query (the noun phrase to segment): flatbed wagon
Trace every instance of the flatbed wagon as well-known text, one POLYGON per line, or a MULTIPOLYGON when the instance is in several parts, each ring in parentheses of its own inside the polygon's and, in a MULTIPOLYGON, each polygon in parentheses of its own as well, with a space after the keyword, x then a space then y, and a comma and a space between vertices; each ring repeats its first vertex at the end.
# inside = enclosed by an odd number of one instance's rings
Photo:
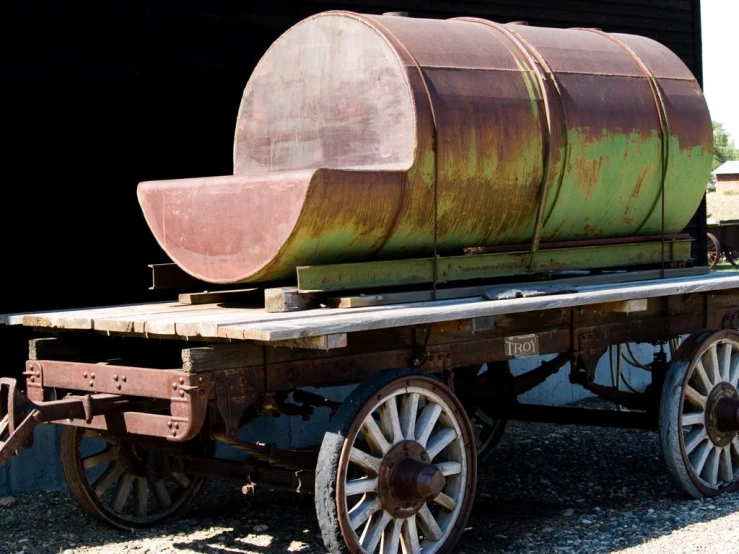
POLYGON ((479 460, 490 454, 509 419, 653 429, 659 433, 667 469, 677 486, 689 496, 700 497, 734 491, 739 485, 739 277, 690 268, 643 271, 569 277, 538 283, 484 285, 436 290, 437 300, 423 299, 434 291, 405 291, 351 296, 303 295, 291 289, 248 290, 181 295, 177 301, 3 316, 1 323, 35 328, 40 338, 31 339, 25 386, 9 378, 0 379, 0 463, 32 442, 33 428, 42 423, 62 424, 60 460, 71 492, 86 512, 107 523, 123 528, 149 526, 184 515, 208 477, 237 482, 247 492, 279 488, 316 495, 317 515, 328 549, 360 552, 445 552, 457 542, 472 506, 479 460), (319 448, 294 450, 243 438, 240 432, 261 415, 310 418, 322 411, 329 412, 329 424, 319 448), (596 377, 597 362, 612 345, 643 342, 661 346, 650 364, 651 384, 643 391, 625 391, 596 377), (569 371, 569 382, 628 409, 622 411, 527 405, 517 399, 559 371, 569 371), (359 384, 342 403, 324 398, 314 387, 359 384), (514 377, 508 368, 510 360, 542 355, 540 366, 514 377), (246 454, 243 461, 214 458, 215 443, 222 442, 246 454), (308 297, 320 306, 303 305, 308 297), (265 294, 266 305, 254 305, 265 294))

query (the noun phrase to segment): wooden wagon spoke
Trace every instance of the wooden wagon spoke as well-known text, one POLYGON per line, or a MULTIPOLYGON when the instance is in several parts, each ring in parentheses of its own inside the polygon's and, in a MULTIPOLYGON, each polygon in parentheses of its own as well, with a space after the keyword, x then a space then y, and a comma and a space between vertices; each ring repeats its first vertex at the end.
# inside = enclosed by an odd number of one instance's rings
POLYGON ((417 514, 418 520, 418 524, 422 531, 425 537, 433 541, 439 541, 443 537, 443 533, 432 513, 430 511, 427 504, 424 504, 417 514))
POLYGON ((366 499, 355 507, 349 514, 349 519, 352 530, 356 530, 374 514, 382 508, 381 501, 377 498, 373 498, 371 499, 366 499))
POLYGON ((693 377, 697 377, 700 382, 702 389, 706 394, 713 388, 713 384, 710 379, 701 361, 699 358, 696 362, 693 377))
POLYGON ((376 474, 379 473, 381 465, 381 459, 373 456, 363 451, 356 447, 352 447, 351 449, 349 458, 351 462, 363 468, 376 474))
POLYGON ((489 427, 493 427, 496 425, 496 421, 487 414, 486 412, 479 408, 477 408, 474 413, 475 418, 479 420, 489 427))
POLYGON ((688 455, 700 444, 704 441, 709 439, 705 429, 695 429, 691 430, 685 440, 685 450, 688 455))
POLYGON ((380 408, 381 428, 384 434, 393 445, 405 439, 401 427, 397 403, 397 397, 390 397, 380 408))
POLYGON ((719 370, 722 382, 730 382, 731 358, 733 348, 730 343, 720 345, 719 362, 719 370))
POLYGON ((695 407, 704 410, 706 405, 707 398, 692 387, 688 384, 685 388, 685 398, 695 407))
POLYGON ((718 485, 718 478, 720 462, 720 457, 719 448, 711 445, 711 447, 705 469, 706 479, 711 485, 718 485))
POLYGON ((690 457, 695 473, 701 475, 704 469, 707 460, 713 448, 712 443, 707 440, 701 443, 700 447, 696 449, 694 455, 690 457))
POLYGON ((113 482, 117 480, 124 470, 123 466, 117 462, 113 462, 96 480, 92 485, 92 488, 98 497, 102 496, 106 490, 110 487, 113 482))
POLYGON ((182 488, 187 488, 190 484, 190 479, 182 473, 177 472, 173 472, 172 475, 173 480, 182 488))
POLYGON ((730 370, 730 377, 729 381, 735 388, 739 388, 739 353, 732 357, 732 364, 730 370))
POLYGON ((721 449, 720 457, 719 474, 721 480, 725 482, 730 482, 734 480, 734 472, 731 454, 730 449, 732 448, 728 445, 721 449))
POLYGON ((445 448, 457 438, 457 432, 452 428, 444 428, 436 433, 429 440, 426 446, 426 449, 430 460, 432 460, 445 448))
POLYGON ((147 479, 144 477, 137 477, 135 481, 134 490, 134 498, 135 516, 142 518, 147 516, 148 494, 148 488, 147 479))
POLYGON ((382 543, 382 554, 399 554, 401 543, 401 534, 404 522, 404 519, 394 519, 389 527, 386 528, 382 543))
POLYGON ((370 492, 377 492, 378 480, 375 476, 374 478, 357 479, 357 480, 348 481, 345 486, 345 493, 347 497, 354 496, 370 492))
POLYGON ((410 440, 415 439, 415 426, 419 403, 419 394, 414 392, 404 396, 401 407, 400 420, 401 430, 404 438, 410 440))
POLYGON ((459 474, 462 470, 462 464, 459 462, 453 462, 444 462, 437 464, 437 466, 444 476, 450 476, 459 474))
POLYGON ((715 385, 721 380, 718 358, 716 349, 717 345, 714 344, 704 353, 703 358, 704 366, 712 384, 715 385))
POLYGON ((701 412, 693 412, 691 413, 683 414, 681 418, 682 426, 705 425, 705 413, 701 412))
POLYGON ((372 415, 368 415, 363 424, 362 429, 369 444, 384 455, 390 448, 390 444, 383 434, 380 428, 372 415))
POLYGON ((428 403, 422 410, 416 423, 415 437, 417 442, 423 446, 425 446, 442 411, 441 406, 435 403, 428 403))
POLYGON ((119 478, 114 496, 110 504, 112 509, 116 512, 120 512, 123 510, 125 503, 131 492, 133 483, 135 479, 135 475, 128 473, 123 473, 119 478))
POLYGON ((361 543, 365 551, 369 554, 373 554, 377 548, 383 536, 385 530, 392 519, 389 513, 383 510, 380 514, 379 518, 373 517, 368 525, 368 529, 366 529, 361 543))
POLYGON ((82 458, 83 468, 87 470, 106 462, 112 461, 118 459, 118 454, 117 449, 112 446, 108 446, 103 450, 95 454, 82 458))
POLYGON ((157 502, 161 508, 168 508, 171 504, 171 499, 169 494, 163 481, 160 480, 153 483, 153 491, 155 498, 157 502))
POLYGON ((405 524, 403 527, 402 534, 404 550, 404 554, 420 554, 421 552, 418 533, 418 528, 416 522, 416 515, 413 515, 405 520, 405 524))
POLYGON ((437 495, 433 500, 433 502, 446 509, 450 511, 454 511, 458 503, 453 498, 442 492, 437 495))

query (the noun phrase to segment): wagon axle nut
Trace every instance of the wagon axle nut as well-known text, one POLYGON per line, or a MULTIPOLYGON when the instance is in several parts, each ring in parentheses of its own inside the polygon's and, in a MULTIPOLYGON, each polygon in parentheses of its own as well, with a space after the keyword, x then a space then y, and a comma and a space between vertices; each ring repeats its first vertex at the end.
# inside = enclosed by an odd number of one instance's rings
POLYGON ((734 432, 739 431, 739 398, 722 398, 717 404, 715 409, 716 421, 718 429, 723 432, 734 432))
POLYGON ((446 484, 446 479, 436 465, 421 462, 412 458, 406 458, 399 461, 393 469, 391 476, 392 486, 397 497, 404 502, 413 503, 435 497, 443 490, 446 484))

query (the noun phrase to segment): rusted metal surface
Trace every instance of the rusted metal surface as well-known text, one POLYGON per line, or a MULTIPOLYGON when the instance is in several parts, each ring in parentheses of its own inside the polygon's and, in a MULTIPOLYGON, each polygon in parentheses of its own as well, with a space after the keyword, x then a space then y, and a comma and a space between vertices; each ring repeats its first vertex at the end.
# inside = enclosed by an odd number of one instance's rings
POLYGON ((278 39, 260 61, 244 91, 234 141, 234 176, 141 183, 138 199, 154 235, 173 260, 194 277, 217 284, 290 278, 296 266, 424 256, 471 247, 524 243, 534 252, 545 242, 679 232, 701 201, 710 167, 712 148, 710 117, 699 86, 682 62, 662 45, 640 36, 612 35, 589 29, 549 29, 518 25, 501 25, 478 19, 431 20, 328 11, 299 23, 278 39))
POLYGON ((53 389, 72 391, 90 395, 101 394, 114 395, 122 400, 136 398, 166 401, 155 403, 154 409, 169 408, 169 414, 146 413, 146 406, 133 405, 113 410, 118 414, 110 418, 110 411, 104 411, 109 416, 84 412, 85 418, 75 414, 59 416, 59 423, 69 424, 117 432, 162 437, 172 441, 186 441, 197 435, 202 427, 214 386, 212 375, 205 373, 195 375, 176 370, 157 370, 135 367, 88 363, 35 360, 28 360, 26 368, 29 399, 43 411, 43 406, 50 405, 47 392, 53 389))

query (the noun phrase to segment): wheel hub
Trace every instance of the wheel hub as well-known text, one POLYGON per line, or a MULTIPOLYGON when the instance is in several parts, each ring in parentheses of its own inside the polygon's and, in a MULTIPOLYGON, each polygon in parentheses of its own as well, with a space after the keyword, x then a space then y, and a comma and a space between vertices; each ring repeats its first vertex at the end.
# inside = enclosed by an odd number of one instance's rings
POLYGON ((730 383, 722 382, 713 388, 706 401, 706 429, 710 439, 715 445, 723 447, 731 443, 739 429, 739 396, 736 389, 730 383))
POLYGON ((378 494, 385 510, 397 518, 407 518, 418 512, 427 501, 437 496, 446 487, 446 479, 436 465, 431 463, 427 452, 417 441, 405 440, 397 444, 388 451, 384 458, 379 472, 378 487, 378 494))

